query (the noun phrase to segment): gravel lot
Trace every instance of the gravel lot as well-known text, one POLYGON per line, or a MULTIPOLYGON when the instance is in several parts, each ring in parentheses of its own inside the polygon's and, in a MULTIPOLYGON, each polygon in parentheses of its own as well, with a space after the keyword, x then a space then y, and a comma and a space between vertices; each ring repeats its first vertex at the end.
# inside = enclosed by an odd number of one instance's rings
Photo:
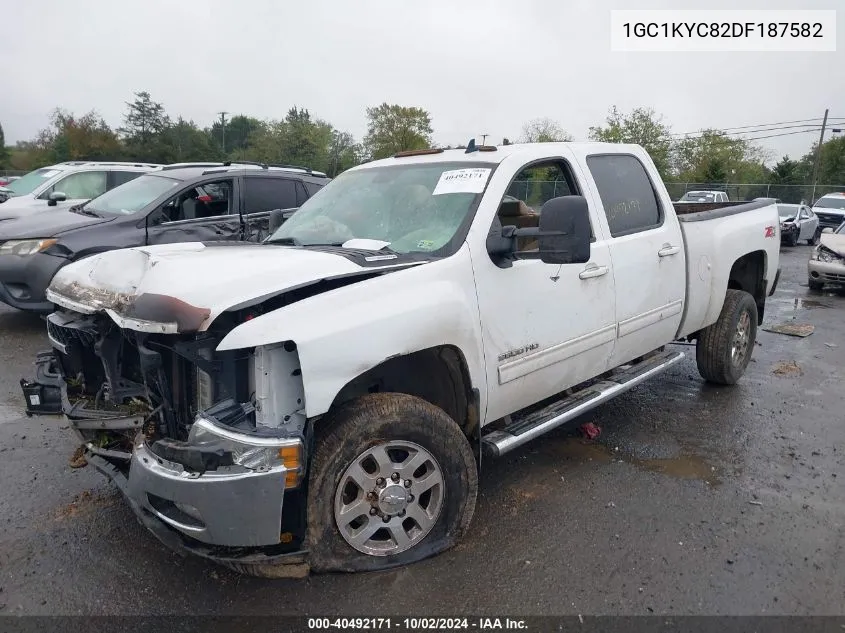
POLYGON ((359 614, 363 615, 546 614, 845 614, 845 296, 810 294, 806 286, 807 246, 783 249, 781 285, 768 304, 766 325, 791 320, 815 325, 815 333, 802 339, 761 331, 751 368, 738 387, 723 389, 706 386, 698 375, 691 346, 686 360, 662 376, 583 418, 603 428, 598 440, 589 444, 576 436, 573 424, 495 462, 485 461, 477 513, 467 538, 456 549, 412 567, 376 574, 269 581, 238 576, 210 563, 171 554, 139 525, 114 488, 90 468, 72 470, 67 464, 74 447, 72 435, 60 418, 22 418, 19 378, 30 373, 35 352, 47 346, 40 319, 0 308, 0 560, 0 614, 359 614))

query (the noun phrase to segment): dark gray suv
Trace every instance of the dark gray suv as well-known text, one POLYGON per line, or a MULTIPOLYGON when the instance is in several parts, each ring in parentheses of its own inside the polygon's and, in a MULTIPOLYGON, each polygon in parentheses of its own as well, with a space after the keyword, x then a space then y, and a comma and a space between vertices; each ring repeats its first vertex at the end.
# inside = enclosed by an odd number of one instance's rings
POLYGON ((259 241, 268 235, 271 210, 295 209, 331 180, 324 174, 300 167, 221 163, 189 166, 175 165, 148 173, 69 210, 0 223, 0 301, 21 310, 49 312, 55 308, 45 298, 46 289, 56 272, 66 264, 95 253, 122 248, 178 242, 230 240, 235 241, 259 241))

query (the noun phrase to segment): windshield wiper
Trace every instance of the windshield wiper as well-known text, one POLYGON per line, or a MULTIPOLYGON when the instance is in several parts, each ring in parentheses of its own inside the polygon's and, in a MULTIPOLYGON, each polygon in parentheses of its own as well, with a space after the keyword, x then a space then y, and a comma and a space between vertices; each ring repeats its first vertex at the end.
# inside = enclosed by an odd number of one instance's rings
POLYGON ((85 203, 77 205, 71 206, 68 210, 75 213, 84 215, 92 217, 102 217, 92 210, 85 207, 85 203))
POLYGON ((298 246, 302 246, 304 245, 302 241, 295 237, 279 237, 281 238, 272 239, 268 238, 262 243, 269 244, 289 245, 298 246))

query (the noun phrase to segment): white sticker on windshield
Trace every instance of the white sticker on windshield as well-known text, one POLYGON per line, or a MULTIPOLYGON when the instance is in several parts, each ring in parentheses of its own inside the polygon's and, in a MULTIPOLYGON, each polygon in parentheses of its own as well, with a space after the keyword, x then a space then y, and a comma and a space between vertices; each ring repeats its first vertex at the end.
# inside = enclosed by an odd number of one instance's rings
POLYGON ((468 168, 443 172, 432 194, 433 195, 438 195, 454 193, 479 193, 483 191, 491 171, 489 168, 468 168))

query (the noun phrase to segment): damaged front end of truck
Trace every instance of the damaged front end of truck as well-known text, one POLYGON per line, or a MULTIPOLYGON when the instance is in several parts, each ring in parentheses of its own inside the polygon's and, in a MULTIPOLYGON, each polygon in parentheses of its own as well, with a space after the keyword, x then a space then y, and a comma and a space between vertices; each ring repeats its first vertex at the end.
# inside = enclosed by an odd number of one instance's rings
POLYGON ((290 563, 292 568, 305 566, 305 477, 308 443, 302 378, 296 345, 291 341, 243 350, 215 351, 221 340, 236 326, 260 315, 260 306, 221 313, 210 324, 210 311, 164 295, 110 292, 61 281, 52 285, 47 297, 59 307, 47 317, 47 330, 52 349, 37 356, 35 381, 21 381, 29 413, 64 413, 80 440, 85 459, 117 484, 144 525, 168 546, 239 566, 290 563))

